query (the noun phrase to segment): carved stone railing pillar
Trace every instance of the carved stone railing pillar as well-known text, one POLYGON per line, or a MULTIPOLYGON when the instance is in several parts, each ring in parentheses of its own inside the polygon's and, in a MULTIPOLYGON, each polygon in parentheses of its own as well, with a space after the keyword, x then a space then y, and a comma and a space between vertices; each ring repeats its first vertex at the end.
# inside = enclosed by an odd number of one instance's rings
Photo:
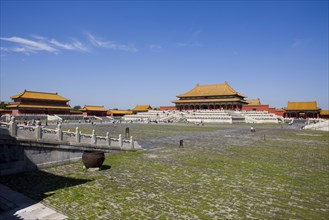
POLYGON ((118 139, 119 143, 119 147, 122 148, 123 145, 122 138, 121 134, 119 134, 119 138, 118 139))
POLYGON ((35 137, 37 140, 41 140, 42 138, 42 130, 41 126, 37 124, 35 128, 35 137))
POLYGON ((130 145, 131 149, 134 149, 134 145, 133 136, 130 136, 130 145))
POLYGON ((96 140, 95 130, 92 130, 91 139, 91 144, 97 144, 97 138, 96 140))
POLYGON ((58 140, 61 141, 63 140, 63 135, 62 131, 61 126, 59 123, 57 127, 57 132, 58 140))
POLYGON ((17 135, 17 124, 15 120, 15 117, 11 117, 11 119, 9 123, 9 127, 10 135, 14 137, 18 136, 17 135))
POLYGON ((109 132, 107 132, 106 135, 106 142, 109 147, 111 146, 111 139, 109 135, 109 132))
POLYGON ((80 143, 81 139, 80 133, 81 134, 79 131, 79 127, 76 127, 75 137, 76 139, 76 143, 80 143))

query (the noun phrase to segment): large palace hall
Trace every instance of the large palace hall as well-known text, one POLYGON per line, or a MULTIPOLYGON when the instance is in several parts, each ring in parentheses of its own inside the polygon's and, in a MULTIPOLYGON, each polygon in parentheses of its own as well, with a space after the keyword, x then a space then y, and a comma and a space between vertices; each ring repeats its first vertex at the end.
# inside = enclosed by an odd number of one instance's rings
POLYGON ((222 84, 199 85, 198 83, 192 90, 185 93, 181 94, 177 96, 178 100, 172 101, 176 106, 176 110, 183 110, 206 109, 213 109, 236 110, 241 110, 243 105, 248 104, 245 100, 246 96, 240 93, 235 90, 226 82, 222 84))

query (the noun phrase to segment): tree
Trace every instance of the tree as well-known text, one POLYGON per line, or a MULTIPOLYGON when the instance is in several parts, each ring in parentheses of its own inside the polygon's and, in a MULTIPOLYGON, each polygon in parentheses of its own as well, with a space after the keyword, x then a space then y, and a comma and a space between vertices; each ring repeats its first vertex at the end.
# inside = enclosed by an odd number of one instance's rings
POLYGON ((7 104, 4 102, 0 102, 0 109, 6 109, 7 104))
POLYGON ((73 107, 73 110, 77 111, 81 109, 81 106, 79 105, 77 105, 73 107))

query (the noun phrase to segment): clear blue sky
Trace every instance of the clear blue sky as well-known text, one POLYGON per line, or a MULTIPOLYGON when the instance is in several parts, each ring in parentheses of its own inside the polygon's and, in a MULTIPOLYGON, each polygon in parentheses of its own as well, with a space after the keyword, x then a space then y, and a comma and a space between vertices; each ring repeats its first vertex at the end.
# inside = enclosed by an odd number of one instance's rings
POLYGON ((197 84, 214 84, 228 82, 235 90, 248 96, 249 99, 260 98, 262 103, 279 108, 287 106, 287 101, 318 101, 318 106, 328 110, 328 1, 295 1, 104 1, 1 1, 1 64, 0 101, 10 101, 10 96, 18 94, 25 89, 35 91, 56 92, 70 99, 70 105, 103 105, 107 108, 129 109, 138 104, 149 104, 153 106, 172 105, 171 101, 176 99, 176 95, 187 92, 197 84))

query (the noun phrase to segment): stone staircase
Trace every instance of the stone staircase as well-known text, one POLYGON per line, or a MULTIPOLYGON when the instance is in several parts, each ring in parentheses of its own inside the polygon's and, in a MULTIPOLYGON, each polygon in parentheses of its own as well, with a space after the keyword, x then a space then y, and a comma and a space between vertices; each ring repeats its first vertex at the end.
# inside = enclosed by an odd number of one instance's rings
POLYGON ((245 117, 242 115, 234 111, 228 111, 228 113, 232 118, 232 123, 245 123, 246 121, 245 117))

